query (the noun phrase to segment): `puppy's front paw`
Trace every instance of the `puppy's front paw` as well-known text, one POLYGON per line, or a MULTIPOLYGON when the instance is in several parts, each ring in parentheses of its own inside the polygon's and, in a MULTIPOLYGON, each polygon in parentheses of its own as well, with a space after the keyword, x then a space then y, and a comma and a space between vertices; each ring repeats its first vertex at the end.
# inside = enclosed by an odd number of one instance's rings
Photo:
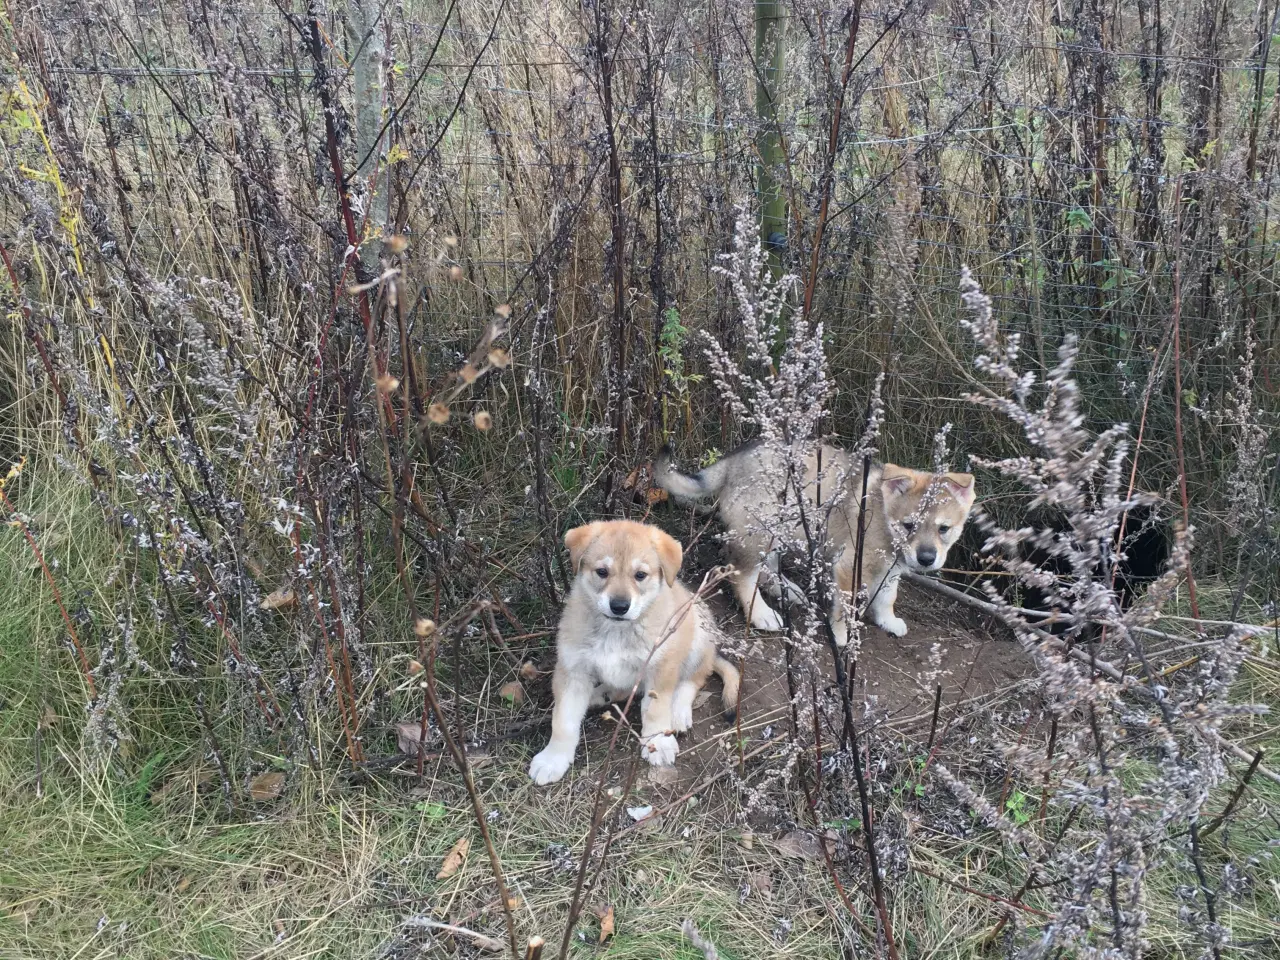
POLYGON ((832 630, 835 642, 838 647, 843 647, 847 645, 848 641, 848 631, 846 622, 843 620, 832 623, 832 630))
POLYGON ((692 700, 685 702, 673 702, 672 709, 672 726, 675 731, 682 732, 689 730, 693 724, 693 713, 692 700))
POLYGON ((529 775, 537 785, 544 785, 559 781, 564 775, 572 763, 574 753, 564 751, 548 746, 534 757, 530 764, 529 775))
POLYGON ((674 764, 678 751, 678 743, 674 735, 662 734, 649 738, 641 743, 641 750, 644 757, 654 766, 669 766, 674 764))
POLYGON ((752 605, 751 614, 751 623, 754 628, 761 631, 774 632, 783 631, 784 625, 781 616, 758 596, 752 605))
POLYGON ((907 631, 907 624, 903 619, 892 614, 888 614, 877 619, 877 625, 888 633, 897 637, 901 637, 905 635, 907 631))

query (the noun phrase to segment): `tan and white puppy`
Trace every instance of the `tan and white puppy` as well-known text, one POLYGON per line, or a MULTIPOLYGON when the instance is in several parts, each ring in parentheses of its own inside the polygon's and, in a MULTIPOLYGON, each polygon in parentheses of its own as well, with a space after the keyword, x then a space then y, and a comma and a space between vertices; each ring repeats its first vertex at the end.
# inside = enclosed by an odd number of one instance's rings
MULTIPOLYGON (((942 569, 948 551, 958 538, 974 503, 974 476, 963 473, 934 474, 888 464, 871 466, 867 488, 868 520, 864 536, 862 582, 868 587, 870 620, 890 634, 902 637, 908 627, 893 611, 902 570, 924 572, 942 569)), ((780 448, 757 441, 739 448, 694 476, 673 469, 669 450, 664 449, 654 467, 655 481, 678 499, 717 499, 718 514, 727 529, 730 558, 738 572, 733 580, 738 599, 754 627, 770 632, 783 629, 782 617, 758 594, 762 579, 771 593, 787 586, 778 575, 777 540, 803 538, 798 521, 783 518, 781 502, 786 491, 786 460, 780 448)), ((826 511, 828 550, 838 590, 829 616, 838 644, 848 641, 842 596, 857 593, 853 582, 863 471, 848 452, 823 444, 820 468, 817 453, 808 458, 804 488, 809 508, 826 511)))
POLYGON ((550 743, 532 759, 529 774, 538 785, 559 781, 572 764, 586 711, 606 691, 611 699, 624 699, 635 685, 642 704, 641 753, 654 766, 674 764, 679 747, 674 733, 691 728, 694 697, 713 671, 722 677, 725 714, 732 715, 738 697, 739 671, 719 654, 715 643, 719 634, 709 610, 677 579, 683 553, 681 545, 661 529, 630 521, 594 522, 569 531, 564 538, 576 577, 560 620, 553 683, 554 702, 550 743))

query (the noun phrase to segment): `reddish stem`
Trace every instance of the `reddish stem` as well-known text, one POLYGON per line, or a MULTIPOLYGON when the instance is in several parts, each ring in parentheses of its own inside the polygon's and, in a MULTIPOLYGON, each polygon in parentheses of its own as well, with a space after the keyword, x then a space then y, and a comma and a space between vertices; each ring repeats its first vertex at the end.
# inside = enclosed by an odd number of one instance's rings
POLYGON ((22 531, 37 560, 50 587, 56 603, 67 629, 81 665, 83 674, 91 697, 96 697, 96 686, 92 677, 90 666, 82 644, 78 637, 59 590, 44 556, 31 532, 5 493, 0 488, 0 501, 14 517, 14 521, 22 531))

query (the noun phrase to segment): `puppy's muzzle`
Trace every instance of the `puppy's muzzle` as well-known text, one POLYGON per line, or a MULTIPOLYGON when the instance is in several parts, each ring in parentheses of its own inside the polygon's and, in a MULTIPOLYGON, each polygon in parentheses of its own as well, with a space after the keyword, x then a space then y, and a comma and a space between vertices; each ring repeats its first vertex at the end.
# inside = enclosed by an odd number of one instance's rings
POLYGON ((935 562, 937 558, 937 552, 935 548, 927 546, 922 546, 917 549, 916 557, 917 561, 921 567, 930 568, 935 562))
POLYGON ((624 617, 629 611, 631 604, 631 599, 628 597, 623 597, 609 596, 609 609, 612 615, 616 617, 624 617))

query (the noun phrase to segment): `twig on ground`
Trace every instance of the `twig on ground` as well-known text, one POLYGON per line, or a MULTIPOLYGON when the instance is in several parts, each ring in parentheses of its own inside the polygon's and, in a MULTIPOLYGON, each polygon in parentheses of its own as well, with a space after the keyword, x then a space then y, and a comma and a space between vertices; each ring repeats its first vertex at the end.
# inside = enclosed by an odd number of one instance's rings
POLYGON ((491 937, 466 928, 422 917, 414 917, 403 921, 403 926, 418 927, 436 930, 454 935, 468 938, 473 944, 483 950, 491 952, 499 952, 502 948, 501 942, 491 937))
POLYGON ((1222 826, 1233 811, 1260 765, 1265 752, 1260 748, 1256 753, 1241 781, 1238 783, 1222 813, 1216 817, 1202 830, 1200 835, 1202 839, 1210 835, 1222 826))

